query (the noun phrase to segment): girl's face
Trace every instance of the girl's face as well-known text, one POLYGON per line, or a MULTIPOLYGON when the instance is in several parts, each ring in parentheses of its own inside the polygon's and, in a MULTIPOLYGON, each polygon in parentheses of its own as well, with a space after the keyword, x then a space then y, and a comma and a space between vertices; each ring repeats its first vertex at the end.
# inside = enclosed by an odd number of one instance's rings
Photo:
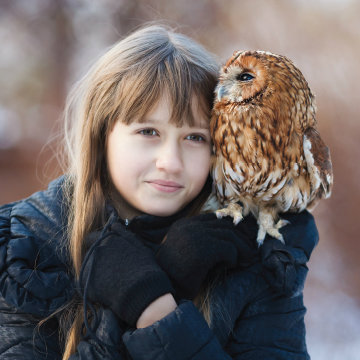
POLYGON ((146 213, 159 216, 169 216, 183 208, 199 194, 204 185, 209 174, 210 163, 211 143, 209 128, 209 121, 197 108, 197 102, 193 100, 193 113, 196 120, 193 127, 186 125, 179 127, 170 123, 171 111, 171 105, 165 95, 146 117, 144 123, 134 122, 127 125, 118 120, 109 135, 107 145, 107 161, 111 179, 120 196, 126 201, 124 212, 121 216, 129 217, 142 213, 146 213))

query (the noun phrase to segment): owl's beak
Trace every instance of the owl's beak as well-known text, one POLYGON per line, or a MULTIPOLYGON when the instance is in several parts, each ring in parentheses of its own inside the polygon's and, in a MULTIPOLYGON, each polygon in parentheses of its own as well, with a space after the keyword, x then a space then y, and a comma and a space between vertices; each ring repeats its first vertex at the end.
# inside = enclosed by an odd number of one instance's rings
POLYGON ((224 86, 220 86, 217 90, 217 101, 221 101, 224 96, 227 95, 227 91, 224 86))

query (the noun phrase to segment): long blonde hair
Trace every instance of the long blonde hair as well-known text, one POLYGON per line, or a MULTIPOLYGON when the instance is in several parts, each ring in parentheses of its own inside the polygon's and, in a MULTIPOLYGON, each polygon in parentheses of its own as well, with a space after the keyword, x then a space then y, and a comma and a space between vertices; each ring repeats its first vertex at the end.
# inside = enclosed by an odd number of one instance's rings
MULTIPOLYGON (((151 25, 138 30, 116 44, 100 58, 84 77, 76 84, 69 95, 65 112, 65 138, 68 157, 69 176, 67 189, 70 204, 69 227, 69 248, 75 279, 79 276, 84 254, 84 239, 87 234, 97 228, 101 227, 104 221, 105 201, 109 192, 110 182, 106 165, 106 139, 116 121, 127 123, 140 119, 153 107, 166 90, 173 105, 171 120, 179 126, 186 122, 190 124, 194 121, 191 104, 192 94, 197 97, 201 111, 209 118, 213 100, 213 91, 217 81, 218 65, 213 56, 193 40, 164 26, 151 25)), ((63 359, 67 359, 74 352, 79 341, 82 321, 81 307, 78 303, 76 314, 73 318, 71 329, 68 333, 63 359)), ((209 191, 208 186, 198 198, 198 205, 203 202, 209 191)))

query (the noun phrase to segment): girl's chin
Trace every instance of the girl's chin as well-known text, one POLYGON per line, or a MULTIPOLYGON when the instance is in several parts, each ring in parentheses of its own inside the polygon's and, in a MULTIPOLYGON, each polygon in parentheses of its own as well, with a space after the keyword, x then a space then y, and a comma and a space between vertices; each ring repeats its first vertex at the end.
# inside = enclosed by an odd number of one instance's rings
POLYGON ((150 215, 164 217, 171 216, 177 213, 180 209, 181 208, 178 208, 174 210, 165 210, 163 209, 159 210, 155 210, 151 209, 151 210, 144 212, 150 215))
POLYGON ((143 209, 145 213, 156 216, 160 216, 165 217, 174 215, 185 207, 185 205, 181 205, 180 207, 178 203, 174 206, 175 205, 170 205, 166 206, 165 203, 162 207, 160 203, 157 207, 152 206, 144 207, 143 209))
POLYGON ((118 193, 117 196, 113 198, 117 206, 116 207, 119 214, 123 218, 132 218, 142 214, 149 214, 149 215, 165 217, 174 215, 175 214, 186 206, 185 201, 181 201, 179 198, 175 199, 176 198, 171 199, 162 197, 148 197, 147 194, 143 194, 135 199, 136 201, 127 200, 118 193), (136 203, 141 205, 135 206, 135 201, 136 203))

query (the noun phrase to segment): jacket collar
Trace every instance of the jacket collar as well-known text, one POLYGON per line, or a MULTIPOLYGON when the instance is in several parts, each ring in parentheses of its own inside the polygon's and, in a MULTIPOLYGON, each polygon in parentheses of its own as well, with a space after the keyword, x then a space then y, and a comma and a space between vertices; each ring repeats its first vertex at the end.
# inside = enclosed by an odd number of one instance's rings
MULTIPOLYGON (((145 240, 155 244, 160 244, 164 238, 170 227, 173 223, 183 217, 187 216, 190 204, 183 209, 173 215, 164 217, 147 214, 143 214, 136 216, 131 219, 121 219, 120 221, 129 229, 140 236, 145 240)), ((106 205, 106 218, 109 218, 110 214, 116 211, 114 207, 108 202, 106 205)))

